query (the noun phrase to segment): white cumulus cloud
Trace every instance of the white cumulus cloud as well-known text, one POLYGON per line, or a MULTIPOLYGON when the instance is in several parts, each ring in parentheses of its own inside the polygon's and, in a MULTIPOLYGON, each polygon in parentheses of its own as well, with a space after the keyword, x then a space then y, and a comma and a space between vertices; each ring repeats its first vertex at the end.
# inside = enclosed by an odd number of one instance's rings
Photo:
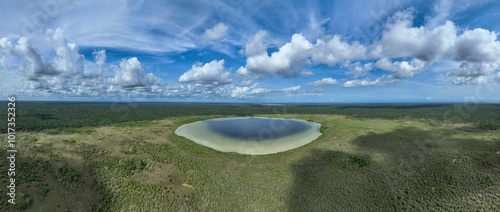
POLYGON ((219 40, 225 37, 228 33, 228 26, 227 26, 223 23, 219 23, 217 24, 211 28, 205 30, 204 34, 201 37, 202 39, 206 41, 219 40))
POLYGON ((318 63, 323 63, 332 66, 338 63, 346 60, 355 59, 364 59, 366 56, 366 47, 356 42, 349 44, 341 39, 340 35, 334 35, 330 40, 325 41, 319 38, 314 46, 314 50, 310 52, 312 53, 312 60, 318 63))
POLYGON ((112 78, 108 78, 103 74, 103 70, 106 60, 106 55, 105 50, 94 51, 93 56, 99 70, 93 70, 85 67, 84 64, 85 59, 84 55, 79 53, 79 48, 77 44, 68 42, 64 36, 64 32, 59 28, 54 30, 48 29, 45 34, 47 43, 54 51, 54 55, 51 59, 45 60, 40 53, 31 43, 27 37, 21 37, 14 46, 8 38, 0 38, 0 49, 2 53, 2 64, 6 70, 10 70, 15 69, 18 74, 22 76, 27 80, 25 84, 20 84, 18 89, 20 93, 28 93, 33 96, 50 96, 99 97, 115 94, 145 95, 144 92, 155 92, 160 91, 159 86, 163 83, 151 73, 147 73, 142 69, 141 64, 135 57, 121 62, 119 67, 112 78), (15 61, 11 65, 11 60, 15 61))
POLYGON ((479 28, 471 30, 467 30, 462 34, 458 36, 454 43, 454 55, 455 59, 459 61, 478 62, 494 62, 499 60, 500 56, 500 43, 497 39, 497 34, 491 31, 479 28))
POLYGON ((303 36, 299 34, 294 34, 292 37, 291 42, 286 44, 280 48, 277 52, 273 52, 270 56, 265 52, 247 58, 247 63, 245 67, 248 71, 256 74, 273 76, 276 75, 281 75, 287 78, 300 76, 302 67, 308 60, 310 54, 309 52, 314 46, 303 36))
POLYGON ((0 46, 2 49, 3 54, 2 59, 2 64, 6 70, 10 70, 11 66, 10 60, 13 59, 19 63, 17 71, 30 79, 35 79, 42 76, 51 76, 56 75, 60 72, 54 69, 54 66, 45 61, 45 60, 37 50, 32 46, 30 40, 26 37, 22 37, 17 41, 17 45, 13 46, 11 41, 7 38, 3 37, 0 41, 0 46))
MULTIPOLYGON (((339 66, 348 70, 344 73, 353 80, 341 79, 345 87, 384 85, 394 83, 414 76, 424 71, 433 64, 445 61, 451 61, 463 63, 473 63, 481 67, 494 67, 490 74, 499 67, 490 64, 500 64, 500 43, 495 32, 479 28, 470 30, 457 28, 453 22, 437 20, 431 24, 418 27, 413 27, 413 18, 414 8, 402 11, 396 12, 384 26, 381 36, 370 45, 363 45, 356 41, 350 42, 339 35, 325 35, 314 43, 308 40, 301 34, 294 34, 289 42, 280 47, 277 51, 268 54, 266 45, 262 44, 267 33, 264 31, 260 31, 249 39, 244 49, 240 52, 247 56, 246 66, 237 69, 238 76, 248 78, 252 75, 256 75, 255 79, 280 75, 286 78, 314 75, 303 68, 307 64, 312 65, 325 64, 331 67, 339 66), (357 78, 366 76, 373 68, 388 72, 372 80, 368 78, 362 79, 357 78)), ((483 74, 476 80, 474 76, 456 75, 461 70, 454 70, 446 76, 455 78, 450 81, 454 84, 460 84, 486 82, 486 78, 490 80, 495 77, 483 74)), ((334 82, 325 77, 324 81, 311 82, 307 85, 340 84, 338 80, 334 82)))
POLYGON ((249 86, 244 86, 232 85, 225 89, 218 92, 220 95, 237 99, 244 99, 260 97, 266 96, 270 94, 271 93, 271 89, 267 88, 255 87, 258 85, 256 84, 249 86))
POLYGON ((425 67, 425 62, 421 60, 415 58, 410 61, 411 62, 405 61, 400 61, 392 62, 388 59, 387 58, 383 58, 379 60, 374 64, 374 67, 387 71, 392 72, 396 72, 396 74, 392 76, 398 79, 404 79, 410 77, 419 72, 425 67))
POLYGON ((93 56, 95 61, 99 68, 99 73, 102 73, 103 71, 103 67, 106 61, 107 55, 106 56, 106 51, 103 49, 102 49, 98 51, 97 50, 92 53, 93 56))
POLYGON ((134 57, 127 60, 123 60, 120 64, 120 70, 115 71, 115 74, 113 78, 109 79, 109 84, 117 85, 125 89, 141 89, 150 90, 152 86, 161 84, 161 80, 160 80, 151 73, 146 73, 141 66, 141 64, 137 58, 134 57))
POLYGON ((496 63, 473 63, 463 62, 459 68, 455 69, 450 72, 446 74, 447 80, 453 84, 458 84, 456 85, 465 84, 484 84, 489 82, 493 80, 495 76, 491 74, 500 66, 496 63))
POLYGON ((411 27, 412 21, 412 17, 409 11, 399 12, 400 13, 408 13, 396 15, 393 19, 397 19, 392 23, 388 23, 386 31, 384 31, 381 39, 375 49, 376 50, 381 50, 380 55, 376 55, 373 51, 372 54, 382 57, 389 57, 396 58, 411 57, 430 62, 446 58, 453 44, 453 41, 456 37, 457 30, 455 26, 451 21, 447 21, 445 24, 432 29, 429 29, 423 26, 421 27, 411 27))
POLYGON ((282 89, 278 90, 281 92, 290 93, 294 93, 298 92, 301 88, 301 86, 299 85, 297 86, 295 86, 282 89))
POLYGON ((191 69, 180 76, 178 81, 182 83, 191 83, 204 84, 219 85, 231 83, 232 81, 230 74, 230 72, 225 70, 224 65, 225 60, 216 61, 218 60, 214 60, 210 62, 203 65, 198 64, 194 64, 191 69))
POLYGON ((263 44, 263 41, 268 32, 262 30, 260 31, 252 37, 249 40, 245 46, 243 53, 247 56, 252 56, 264 53, 267 51, 267 46, 263 44))
POLYGON ((360 64, 362 63, 358 61, 359 62, 353 63, 346 62, 341 66, 348 69, 348 72, 346 72, 346 75, 350 76, 352 78, 356 78, 364 76, 371 70, 373 69, 373 64, 374 63, 370 62, 364 64, 360 64))
POLYGON ((57 28, 56 30, 49 29, 46 31, 47 39, 51 42, 55 44, 55 50, 57 57, 53 58, 50 62, 56 71, 57 70, 58 74, 64 77, 68 78, 77 76, 78 77, 84 77, 84 69, 83 62, 86 58, 81 54, 79 52, 79 46, 75 43, 70 43, 64 38, 64 34, 61 29, 57 28))
POLYGON ((392 76, 383 76, 373 80, 371 80, 367 78, 365 79, 359 79, 351 80, 344 82, 342 86, 345 87, 349 88, 352 87, 357 87, 374 86, 391 84, 396 82, 400 80, 396 79, 393 79, 392 76))
POLYGON ((338 80, 331 78, 323 78, 323 79, 312 82, 307 84, 307 86, 314 86, 319 87, 331 85, 338 85, 340 82, 338 80))

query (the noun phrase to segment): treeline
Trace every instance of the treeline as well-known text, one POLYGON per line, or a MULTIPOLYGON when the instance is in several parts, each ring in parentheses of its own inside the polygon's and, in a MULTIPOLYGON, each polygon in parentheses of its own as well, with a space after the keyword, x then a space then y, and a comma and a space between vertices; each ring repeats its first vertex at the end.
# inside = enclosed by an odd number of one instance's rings
MULTIPOLYGON (((234 104, 212 103, 106 103, 81 102, 16 102, 16 127, 18 131, 40 131, 50 129, 64 129, 101 126, 124 122, 153 120, 171 117, 192 115, 255 116, 261 114, 326 114, 343 115, 353 118, 366 118, 399 119, 403 118, 419 120, 427 120, 431 123, 435 122, 464 123, 472 123, 478 130, 496 130, 500 128, 500 104, 473 103, 465 104, 444 104, 360 104, 234 104)), ((7 103, 3 102, 1 106, 0 117, 4 117, 2 126, 0 128, 1 132, 5 133, 7 129, 7 103)))

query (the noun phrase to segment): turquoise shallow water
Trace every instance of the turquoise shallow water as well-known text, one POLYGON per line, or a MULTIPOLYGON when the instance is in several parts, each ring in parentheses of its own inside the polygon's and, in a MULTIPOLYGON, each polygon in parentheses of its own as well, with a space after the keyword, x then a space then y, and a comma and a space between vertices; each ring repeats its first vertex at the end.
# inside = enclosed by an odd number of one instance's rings
POLYGON ((256 155, 270 154, 285 151, 299 147, 311 142, 321 135, 320 130, 321 125, 317 123, 294 119, 260 118, 227 118, 206 120, 184 125, 178 128, 175 132, 177 135, 185 137, 199 144, 224 152, 235 152, 243 154, 256 155))

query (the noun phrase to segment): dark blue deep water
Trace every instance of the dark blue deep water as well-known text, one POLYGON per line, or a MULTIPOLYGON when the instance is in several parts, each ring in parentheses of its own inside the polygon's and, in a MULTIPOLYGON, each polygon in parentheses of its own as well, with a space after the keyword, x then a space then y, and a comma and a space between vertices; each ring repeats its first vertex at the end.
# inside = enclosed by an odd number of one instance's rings
POLYGON ((279 138, 296 134, 309 129, 311 126, 306 123, 294 120, 288 119, 255 118, 240 118, 236 119, 209 120, 205 121, 208 125, 210 129, 222 135, 238 139, 259 141, 279 138))

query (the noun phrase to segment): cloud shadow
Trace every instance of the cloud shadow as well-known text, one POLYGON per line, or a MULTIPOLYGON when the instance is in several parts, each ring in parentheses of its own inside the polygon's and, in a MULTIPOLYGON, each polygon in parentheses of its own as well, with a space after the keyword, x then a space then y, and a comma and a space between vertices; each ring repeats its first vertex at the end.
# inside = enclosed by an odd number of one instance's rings
POLYGON ((500 155, 496 152, 500 151, 500 142, 462 138, 450 139, 450 134, 440 131, 427 131, 412 127, 408 127, 381 134, 370 133, 366 135, 360 136, 352 141, 355 147, 352 153, 337 151, 314 149, 309 157, 304 158, 292 165, 294 176, 294 183, 291 189, 288 204, 290 211, 352 211, 381 210, 381 211, 430 209, 435 210, 493 209, 500 206, 499 198, 500 184, 500 155))

